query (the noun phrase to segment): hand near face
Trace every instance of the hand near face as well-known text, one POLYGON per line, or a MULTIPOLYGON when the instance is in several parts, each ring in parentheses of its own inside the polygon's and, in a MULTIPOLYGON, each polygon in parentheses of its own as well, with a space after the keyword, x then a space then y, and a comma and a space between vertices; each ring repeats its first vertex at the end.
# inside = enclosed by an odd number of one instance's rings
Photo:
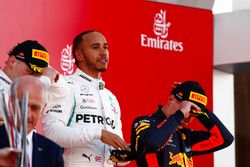
POLYGON ((180 85, 182 82, 174 82, 174 84, 170 87, 173 89, 180 85))
POLYGON ((190 112, 192 107, 195 111, 196 110, 199 111, 200 109, 200 107, 199 107, 195 104, 189 101, 182 101, 180 104, 180 109, 184 115, 184 119, 185 119, 189 118, 191 113, 190 112))
POLYGON ((43 76, 47 76, 51 81, 51 84, 53 82, 57 82, 59 78, 59 72, 51 67, 46 67, 45 69, 44 67, 42 74, 43 76))
POLYGON ((189 117, 188 118, 184 118, 180 123, 177 128, 178 129, 176 130, 181 129, 186 126, 193 120, 195 116, 193 114, 189 114, 189 117))

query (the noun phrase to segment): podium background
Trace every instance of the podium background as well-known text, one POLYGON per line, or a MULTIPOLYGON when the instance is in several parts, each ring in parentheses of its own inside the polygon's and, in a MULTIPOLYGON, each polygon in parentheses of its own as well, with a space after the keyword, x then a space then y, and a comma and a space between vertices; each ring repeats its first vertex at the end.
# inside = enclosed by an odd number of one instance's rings
MULTIPOLYGON (((34 1, 30 0, 18 0, 14 1, 1 1, 0 10, 0 56, 1 54, 0 66, 3 67, 4 63, 8 56, 7 53, 11 48, 19 42, 29 39, 33 39, 37 40, 45 46, 50 54, 50 65, 65 75, 71 74, 73 69, 70 48, 73 37, 82 31, 91 29, 95 29, 103 33, 106 37, 108 41, 110 50, 110 60, 108 71, 102 75, 107 87, 117 96, 121 106, 124 137, 127 142, 129 142, 132 122, 136 116, 148 114, 154 112, 158 104, 164 104, 167 100, 171 86, 175 81, 196 80, 205 88, 208 98, 208 108, 212 108, 212 75, 213 41, 213 16, 211 11, 178 6, 145 1, 140 0, 136 1, 129 0, 118 2, 119 1, 77 0, 72 1, 62 0, 38 0, 34 1), (141 33, 153 38, 158 38, 153 30, 154 18, 161 10, 166 11, 166 21, 172 23, 168 30, 168 36, 164 40, 181 41, 184 47, 182 52, 145 47, 141 45, 141 33)), ((194 167, 213 167, 213 154, 208 155, 194 157, 194 167)), ((154 154, 148 156, 150 166, 158 166, 154 154)), ((195 127, 202 128, 198 122, 193 122, 191 127, 195 127)), ((135 166, 134 161, 127 166, 135 166)), ((42 132, 40 126, 38 126, 38 131, 42 132)))

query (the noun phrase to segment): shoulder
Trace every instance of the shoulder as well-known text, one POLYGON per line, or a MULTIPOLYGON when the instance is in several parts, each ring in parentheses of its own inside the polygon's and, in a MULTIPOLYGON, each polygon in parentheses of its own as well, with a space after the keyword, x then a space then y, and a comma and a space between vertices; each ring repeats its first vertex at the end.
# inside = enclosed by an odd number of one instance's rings
POLYGON ((5 128, 4 124, 1 124, 0 126, 0 130, 4 130, 5 128))
POLYGON ((47 148, 50 147, 52 149, 60 149, 61 147, 57 144, 51 140, 42 135, 41 135, 37 133, 32 134, 36 136, 34 137, 36 137, 38 142, 47 146, 47 148))
POLYGON ((114 96, 115 96, 109 89, 105 87, 104 90, 105 92, 114 96))
POLYGON ((112 93, 109 89, 105 88, 104 89, 105 93, 110 97, 116 99, 117 99, 115 95, 115 94, 112 93))
POLYGON ((74 81, 76 79, 76 75, 75 74, 71 74, 71 75, 64 76, 65 81, 68 82, 74 81))
POLYGON ((0 124, 0 136, 4 136, 8 134, 7 133, 4 125, 3 123, 1 126, 0 124))
POLYGON ((74 74, 66 76, 64 76, 64 78, 66 82, 72 90, 73 87, 75 90, 75 86, 76 88, 79 84, 77 83, 79 83, 77 75, 74 73, 74 74))
POLYGON ((139 126, 150 125, 152 120, 153 119, 149 116, 142 116, 135 118, 133 122, 133 128, 137 128, 139 126))

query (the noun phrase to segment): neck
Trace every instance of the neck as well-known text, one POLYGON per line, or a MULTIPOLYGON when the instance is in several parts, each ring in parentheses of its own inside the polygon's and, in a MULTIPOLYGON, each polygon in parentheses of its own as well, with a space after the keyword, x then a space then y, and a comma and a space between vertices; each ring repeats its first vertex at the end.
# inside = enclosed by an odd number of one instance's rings
POLYGON ((168 117, 171 115, 169 111, 169 106, 168 105, 164 105, 162 109, 163 113, 168 117))
POLYGON ((99 71, 98 73, 94 72, 88 72, 84 71, 85 73, 92 77, 96 79, 100 79, 101 77, 101 73, 99 71))
POLYGON ((6 66, 1 70, 12 80, 13 80, 13 78, 11 74, 12 74, 11 69, 6 66))
POLYGON ((101 77, 101 72, 90 70, 87 68, 82 67, 78 67, 79 69, 85 73, 93 78, 98 79, 102 78, 101 77))

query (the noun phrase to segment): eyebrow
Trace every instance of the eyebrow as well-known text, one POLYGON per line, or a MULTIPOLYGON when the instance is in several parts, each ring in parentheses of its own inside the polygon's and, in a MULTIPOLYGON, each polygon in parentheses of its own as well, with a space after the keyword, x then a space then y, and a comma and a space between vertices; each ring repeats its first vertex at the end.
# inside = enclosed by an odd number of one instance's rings
MULTIPOLYGON (((89 46, 103 45, 101 43, 94 43, 89 46)), ((108 43, 106 42, 105 41, 104 46, 108 46, 108 43)))

